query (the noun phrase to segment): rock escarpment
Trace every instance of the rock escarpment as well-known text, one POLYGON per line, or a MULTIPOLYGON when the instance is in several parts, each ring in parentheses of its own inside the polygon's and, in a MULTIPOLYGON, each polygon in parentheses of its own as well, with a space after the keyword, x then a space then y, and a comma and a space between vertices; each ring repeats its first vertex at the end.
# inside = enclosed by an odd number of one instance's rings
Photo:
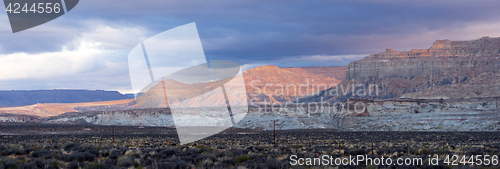
POLYGON ((338 89, 329 89, 321 93, 317 96, 305 98, 308 101, 319 101, 320 99, 332 101, 339 100, 345 100, 349 98, 383 99, 394 98, 399 98, 403 96, 409 98, 459 98, 492 97, 500 96, 496 86, 496 78, 500 69, 500 38, 494 38, 484 37, 477 40, 463 41, 437 40, 430 49, 416 49, 409 51, 396 51, 389 49, 381 53, 368 56, 363 59, 351 62, 347 67, 346 74, 346 78, 338 85, 344 89, 342 92, 331 92, 338 89), (368 90, 371 86, 371 93, 366 92, 362 92, 363 89, 368 90), (437 94, 429 95, 430 90, 437 94), (355 92, 352 92, 353 86, 355 92))
MULTIPOLYGON (((342 131, 500 131, 500 119, 498 98, 475 98, 473 99, 394 99, 381 101, 365 100, 350 100, 342 102, 319 104, 312 104, 264 105, 251 106, 246 116, 233 127, 238 128, 264 130, 273 130, 275 120, 276 130, 303 129, 319 129, 323 128, 338 129, 342 131)), ((58 124, 84 124, 107 125, 142 126, 151 126, 174 127, 179 124, 174 123, 172 115, 168 109, 143 109, 139 110, 101 111, 83 113, 77 112, 67 113, 47 118, 16 116, 0 116, 0 122, 24 122, 39 121, 43 123, 58 124)), ((186 120, 180 123, 194 123, 202 121, 210 121, 213 127, 221 122, 217 112, 209 111, 194 111, 184 114, 186 120)))

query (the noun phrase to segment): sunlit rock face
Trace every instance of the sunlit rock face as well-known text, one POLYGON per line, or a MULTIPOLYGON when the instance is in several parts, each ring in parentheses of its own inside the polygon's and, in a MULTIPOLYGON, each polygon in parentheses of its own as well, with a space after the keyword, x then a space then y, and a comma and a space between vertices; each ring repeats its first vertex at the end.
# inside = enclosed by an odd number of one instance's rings
POLYGON ((477 40, 465 41, 438 40, 428 49, 416 49, 409 51, 397 51, 390 49, 380 53, 370 55, 360 60, 351 62, 347 67, 346 74, 346 79, 339 84, 345 88, 355 86, 357 91, 364 86, 366 88, 370 85, 377 86, 379 94, 366 95, 349 92, 331 95, 332 92, 325 91, 319 96, 307 98, 310 101, 317 101, 321 98, 331 101, 338 100, 345 100, 349 98, 383 99, 394 98, 399 98, 403 96, 407 98, 460 98, 491 97, 500 96, 496 86, 497 82, 498 71, 500 68, 500 38, 493 38, 485 37, 477 40), (482 90, 486 92, 478 92, 482 90))
MULTIPOLYGON (((274 65, 267 65, 251 69, 244 72, 242 77, 235 78, 243 78, 249 103, 278 103, 295 102, 297 99, 337 85, 343 79, 345 79, 345 66, 319 67, 304 67, 280 68, 274 65)), ((211 82, 188 84, 173 80, 165 80, 167 87, 172 88, 173 92, 168 97, 174 100, 182 100, 186 98, 190 98, 212 90, 217 87, 228 82, 231 78, 211 82)), ((149 90, 138 97, 137 103, 133 108, 156 107, 160 107, 164 106, 165 102, 157 102, 164 97, 162 92, 157 92, 164 90, 160 82, 149 90)), ((210 93, 207 97, 197 98, 196 102, 192 102, 192 106, 205 106, 210 104, 216 100, 216 94, 210 95, 210 93)), ((227 90, 230 92, 238 89, 229 87, 227 90)), ((242 99, 236 97, 228 99, 242 99)))
POLYGON ((258 67, 245 71, 243 75, 246 85, 246 89, 250 102, 255 103, 278 103, 293 102, 297 99, 337 85, 345 76, 345 67, 316 67, 312 68, 310 67, 282 68, 272 65, 267 65, 258 67))

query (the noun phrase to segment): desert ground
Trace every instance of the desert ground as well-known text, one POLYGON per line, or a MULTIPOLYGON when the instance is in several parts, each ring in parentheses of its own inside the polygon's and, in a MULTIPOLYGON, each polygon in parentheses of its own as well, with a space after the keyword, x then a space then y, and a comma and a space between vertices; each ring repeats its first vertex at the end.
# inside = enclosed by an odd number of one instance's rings
POLYGON ((495 132, 348 132, 329 129, 291 130, 265 131, 242 129, 228 129, 219 134, 189 144, 179 145, 175 128, 157 127, 77 125, 62 125, 31 123, 1 123, 2 132, 0 138, 0 168, 151 168, 318 168, 452 168, 487 167, 497 168, 493 165, 481 166, 465 163, 454 166, 445 164, 444 155, 468 156, 473 155, 500 155, 500 133, 495 132), (318 158, 325 154, 334 157, 344 157, 360 155, 376 158, 382 157, 395 159, 400 158, 424 158, 423 165, 366 165, 362 163, 358 165, 299 166, 291 164, 290 155, 304 158, 318 158), (428 165, 427 158, 439 156, 439 165, 428 165))

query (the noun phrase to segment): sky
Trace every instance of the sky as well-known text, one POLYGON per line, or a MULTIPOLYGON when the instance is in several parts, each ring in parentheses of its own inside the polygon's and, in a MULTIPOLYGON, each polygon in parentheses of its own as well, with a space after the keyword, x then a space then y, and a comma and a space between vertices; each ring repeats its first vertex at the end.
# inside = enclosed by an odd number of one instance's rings
POLYGON ((71 89, 85 89, 116 90, 126 94, 132 90, 127 61, 128 53, 143 40, 170 29, 190 23, 195 22, 206 58, 210 60, 222 59, 238 62, 246 70, 263 65, 276 65, 280 67, 325 66, 345 66, 351 61, 358 60, 368 55, 381 52, 388 48, 400 51, 429 48, 435 40, 468 40, 477 39, 485 36, 500 37, 500 1, 469 1, 463 0, 429 1, 424 0, 414 1, 385 0, 373 1, 330 1, 326 0, 300 1, 293 0, 285 1, 262 0, 246 1, 223 0, 219 1, 191 0, 176 1, 164 0, 82 0, 74 9, 62 16, 45 24, 13 34, 6 13, 0 13, 0 90, 71 89))

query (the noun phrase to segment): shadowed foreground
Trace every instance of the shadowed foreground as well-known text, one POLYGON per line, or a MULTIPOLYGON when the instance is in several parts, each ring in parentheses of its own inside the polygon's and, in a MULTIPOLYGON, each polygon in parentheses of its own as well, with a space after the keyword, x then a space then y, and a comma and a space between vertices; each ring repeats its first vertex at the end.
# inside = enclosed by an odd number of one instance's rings
MULTIPOLYGON (((333 157, 344 157, 350 155, 367 155, 374 158, 383 156, 387 158, 410 157, 421 157, 426 160, 429 155, 440 155, 440 167, 449 167, 443 163, 442 155, 499 155, 500 142, 498 138, 500 133, 494 132, 340 132, 332 130, 298 130, 276 131, 276 145, 273 139, 273 131, 262 131, 231 129, 205 139, 185 145, 179 145, 177 135, 174 128, 148 127, 115 127, 113 136, 113 126, 71 125, 35 125, 35 136, 32 124, 21 124, 3 123, 0 139, 0 168, 127 168, 131 167, 142 168, 232 168, 243 166, 247 168, 290 168, 301 167, 290 165, 290 155, 296 155, 302 158, 319 158, 323 155, 329 155, 333 157)), ((425 160, 422 166, 398 166, 398 168, 431 168, 437 166, 429 166, 425 160)), ((371 168, 363 163, 359 166, 339 166, 343 168, 371 168)))

